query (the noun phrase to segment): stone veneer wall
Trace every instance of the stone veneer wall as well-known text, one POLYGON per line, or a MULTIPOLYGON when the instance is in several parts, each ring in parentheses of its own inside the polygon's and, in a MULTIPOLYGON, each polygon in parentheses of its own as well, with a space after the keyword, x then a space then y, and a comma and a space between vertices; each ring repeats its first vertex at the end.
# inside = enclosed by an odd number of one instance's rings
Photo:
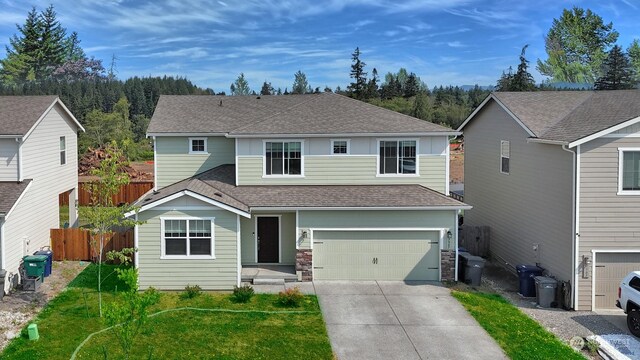
POLYGON ((296 253, 296 274, 298 274, 298 279, 302 281, 313 281, 312 258, 312 249, 299 249, 296 253))
POLYGON ((456 252, 453 250, 441 250, 441 281, 455 281, 455 260, 456 252))

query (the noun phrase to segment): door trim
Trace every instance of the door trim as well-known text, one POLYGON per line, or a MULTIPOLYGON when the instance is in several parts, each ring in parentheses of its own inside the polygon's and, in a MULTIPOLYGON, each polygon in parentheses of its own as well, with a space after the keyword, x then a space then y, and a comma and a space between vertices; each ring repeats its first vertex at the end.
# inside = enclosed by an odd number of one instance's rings
MULTIPOLYGON (((380 228, 373 227, 361 228, 353 228, 349 227, 339 228, 331 227, 333 228, 320 228, 316 227, 314 228, 310 228, 310 239, 311 245, 310 247, 313 251, 314 235, 314 231, 401 231, 415 231, 438 232, 439 236, 438 247, 439 254, 438 269, 438 281, 442 281, 442 261, 441 252, 444 246, 445 233, 450 229, 446 228, 426 227, 402 227, 394 228, 390 227, 380 228)), ((454 248, 456 259, 458 255, 457 248, 455 250, 454 248)), ((312 257, 312 270, 314 265, 314 257, 312 257)))
POLYGON ((591 282, 591 311, 596 310, 595 303, 596 276, 596 268, 597 254, 600 253, 640 253, 640 249, 592 249, 591 251, 592 255, 591 270, 592 277, 591 282))
POLYGON ((255 259, 255 264, 271 264, 269 263, 258 263, 258 244, 257 240, 258 234, 258 218, 265 217, 276 217, 278 220, 278 258, 279 262, 275 264, 280 264, 282 261, 282 248, 281 244, 282 238, 282 233, 281 229, 282 225, 282 214, 262 214, 258 215, 255 215, 254 226, 254 237, 255 259))

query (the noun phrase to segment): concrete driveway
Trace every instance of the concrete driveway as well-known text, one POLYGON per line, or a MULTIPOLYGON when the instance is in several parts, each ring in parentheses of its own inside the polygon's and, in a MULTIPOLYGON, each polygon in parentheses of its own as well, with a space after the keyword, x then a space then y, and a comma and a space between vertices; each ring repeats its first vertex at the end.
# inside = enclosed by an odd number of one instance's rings
POLYGON ((340 360, 361 359, 507 359, 497 344, 450 294, 450 290, 436 283, 420 282, 385 282, 381 281, 347 282, 325 282, 315 281, 314 285, 326 323, 333 349, 340 360))

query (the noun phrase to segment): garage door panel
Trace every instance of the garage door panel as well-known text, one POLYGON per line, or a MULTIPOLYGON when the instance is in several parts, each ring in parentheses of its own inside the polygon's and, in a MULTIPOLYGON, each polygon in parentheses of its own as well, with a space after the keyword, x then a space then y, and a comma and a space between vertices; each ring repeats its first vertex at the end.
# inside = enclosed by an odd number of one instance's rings
POLYGON ((617 298, 617 292, 620 282, 629 272, 640 270, 640 253, 597 253, 596 257, 595 276, 595 309, 615 309, 615 302, 617 298))
POLYGON ((412 231, 403 232, 399 231, 381 231, 377 232, 365 231, 314 231, 314 278, 321 280, 439 280, 439 263, 438 232, 412 231))

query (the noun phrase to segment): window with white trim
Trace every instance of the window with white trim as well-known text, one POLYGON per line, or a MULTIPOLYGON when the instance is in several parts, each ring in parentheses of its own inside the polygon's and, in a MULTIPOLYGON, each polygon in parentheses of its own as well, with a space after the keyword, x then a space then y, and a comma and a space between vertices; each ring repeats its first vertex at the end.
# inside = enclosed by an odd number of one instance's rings
POLYGON ((302 144, 300 141, 286 142, 265 142, 265 175, 302 175, 302 144))
POLYGON ((192 154, 207 154, 207 139, 205 138, 189 138, 189 153, 192 154))
POLYGON ((391 141, 385 140, 379 141, 379 174, 416 174, 417 164, 417 145, 415 140, 395 140, 391 141))
POLYGON ((60 165, 65 165, 66 163, 66 139, 63 135, 62 137, 60 137, 59 147, 60 157, 60 165))
POLYGON ((332 140, 331 142, 332 154, 335 155, 344 155, 349 154, 349 141, 347 140, 332 140))
POLYGON ((214 223, 212 219, 163 219, 163 232, 162 236, 163 246, 163 256, 168 257, 214 257, 214 240, 213 233, 214 223))
POLYGON ((619 149, 619 167, 620 165, 619 174, 618 192, 622 194, 640 194, 640 148, 626 149, 619 149))
POLYGON ((510 142, 508 141, 501 140, 500 145, 500 160, 501 158, 500 166, 500 172, 504 174, 509 174, 510 170, 510 142))

